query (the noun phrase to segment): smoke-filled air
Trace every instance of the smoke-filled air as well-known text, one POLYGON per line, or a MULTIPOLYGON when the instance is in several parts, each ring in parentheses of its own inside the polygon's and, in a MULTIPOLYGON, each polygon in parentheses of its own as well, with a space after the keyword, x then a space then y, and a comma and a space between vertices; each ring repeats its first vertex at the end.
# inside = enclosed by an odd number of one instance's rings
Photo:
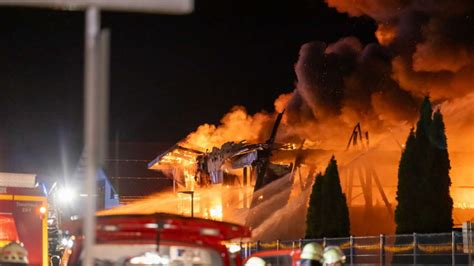
MULTIPOLYGON (((224 115, 219 125, 202 125, 181 142, 182 146, 202 151, 210 150, 229 141, 255 143, 265 142, 268 138, 277 113, 285 111, 276 139, 277 143, 304 143, 303 149, 321 149, 329 152, 314 158, 317 171, 323 171, 332 153, 338 158, 343 189, 347 197, 350 174, 349 168, 359 161, 374 166, 383 188, 383 193, 374 185, 372 208, 393 211, 396 205, 397 168, 403 146, 410 130, 418 118, 418 109, 423 97, 429 96, 436 109, 440 109, 444 116, 452 169, 450 173, 452 182, 451 191, 454 202, 454 223, 458 224, 474 215, 474 112, 474 0, 449 1, 425 0, 361 0, 357 1, 337 0, 325 0, 329 6, 351 16, 367 16, 375 20, 378 26, 374 34, 379 43, 364 44, 354 36, 347 36, 334 43, 326 43, 315 41, 302 45, 294 69, 297 78, 293 91, 279 96, 274 102, 275 110, 248 115, 243 106, 236 106, 224 115), (364 132, 368 131, 370 145, 367 152, 357 157, 345 151, 351 132, 358 122, 364 132), (389 204, 383 202, 383 194, 388 198, 389 204)), ((291 196, 280 196, 282 202, 274 203, 270 198, 266 206, 262 204, 256 207, 273 211, 256 222, 253 231, 255 239, 267 240, 271 237, 283 239, 295 239, 303 236, 308 194, 308 188, 297 184, 313 177, 307 168, 301 167, 300 181, 293 183, 293 187, 275 193, 275 202, 283 192, 291 196), (265 235, 267 231, 272 231, 270 236, 265 235)), ((350 206, 351 228, 354 235, 394 232, 394 223, 387 211, 365 212, 357 209, 365 204, 362 196, 358 197, 355 184, 350 206), (363 220, 366 215, 372 215, 374 220, 387 221, 387 225, 377 227, 375 222, 369 229, 363 220)), ((247 223, 254 210, 236 208, 224 219, 240 223, 247 223)))

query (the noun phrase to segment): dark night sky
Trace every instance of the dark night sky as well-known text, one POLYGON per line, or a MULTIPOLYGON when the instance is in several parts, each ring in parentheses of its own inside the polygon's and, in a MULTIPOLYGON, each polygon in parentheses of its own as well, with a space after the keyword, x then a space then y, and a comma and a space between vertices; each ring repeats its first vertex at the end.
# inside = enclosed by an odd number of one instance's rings
MULTIPOLYGON (((373 42, 374 23, 368 18, 350 18, 326 7, 323 1, 305 0, 272 1, 268 0, 238 0, 196 1, 195 13, 188 16, 172 16, 114 13, 103 13, 103 26, 111 29, 111 137, 119 130, 121 141, 144 141, 174 143, 204 123, 216 123, 233 105, 244 105, 251 114, 263 109, 272 111, 274 100, 279 94, 292 91, 295 78, 293 66, 297 59, 299 48, 303 43, 314 40, 330 42, 349 35, 357 36, 364 42, 373 42)), ((83 38, 83 13, 28 9, 0 8, 0 91, 0 122, 0 167, 2 171, 33 172, 53 177, 61 175, 61 146, 71 167, 76 163, 82 148, 83 38)))

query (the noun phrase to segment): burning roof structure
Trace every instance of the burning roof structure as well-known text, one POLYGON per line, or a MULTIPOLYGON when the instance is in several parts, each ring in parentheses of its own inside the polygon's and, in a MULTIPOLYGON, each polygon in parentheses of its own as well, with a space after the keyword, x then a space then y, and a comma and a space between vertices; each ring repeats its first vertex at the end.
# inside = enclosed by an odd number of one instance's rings
POLYGON ((304 150, 292 143, 283 144, 275 143, 275 139, 279 125, 283 115, 283 111, 277 117, 268 140, 263 143, 248 143, 244 141, 236 142, 230 141, 225 143, 220 147, 214 147, 210 150, 204 152, 185 147, 178 143, 149 163, 149 169, 159 170, 170 173, 176 181, 178 185, 190 190, 189 183, 199 186, 206 186, 216 184, 236 185, 237 184, 245 186, 252 185, 255 192, 275 180, 293 171, 299 165, 304 163, 311 164, 307 158, 320 154, 327 154, 331 151, 319 150, 304 150), (242 170, 242 174, 236 174, 237 170, 242 170))
MULTIPOLYGON (((304 141, 299 145, 292 143, 281 144, 274 141, 283 115, 283 111, 277 117, 272 129, 270 136, 266 142, 260 143, 235 142, 229 141, 220 146, 204 152, 184 147, 181 143, 176 144, 149 163, 149 168, 169 173, 175 181, 175 190, 187 191, 215 185, 236 186, 242 188, 243 204, 239 207, 251 210, 275 195, 279 195, 279 204, 273 204, 271 208, 266 208, 267 215, 271 215, 272 211, 282 208, 288 201, 291 195, 291 188, 295 182, 296 171, 298 174, 298 181, 301 192, 311 186, 316 169, 316 164, 321 160, 317 159, 330 156, 334 151, 318 149, 303 149, 304 141), (278 180, 278 186, 271 186, 264 190, 268 185, 278 180), (306 166, 306 174, 302 174, 301 167, 306 166)), ((256 227, 263 222, 261 211, 258 216, 251 211, 247 215, 246 224, 252 227, 256 227)), ((356 126, 350 141, 356 143, 357 136, 362 137, 360 126, 356 126)), ((382 196, 386 198, 382 190, 382 196)))

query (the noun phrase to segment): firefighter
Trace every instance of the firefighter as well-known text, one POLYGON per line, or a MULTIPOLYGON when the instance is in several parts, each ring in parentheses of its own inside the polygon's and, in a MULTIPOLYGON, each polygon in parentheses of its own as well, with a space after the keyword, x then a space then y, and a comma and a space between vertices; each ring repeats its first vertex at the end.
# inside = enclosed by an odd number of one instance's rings
POLYGON ((0 252, 0 266, 27 266, 28 264, 28 253, 26 249, 24 247, 22 243, 18 242, 11 242, 2 248, 0 252))
POLYGON ((335 246, 329 246, 324 249, 323 260, 323 265, 328 266, 339 266, 344 264, 345 260, 345 256, 339 247, 335 246))
POLYGON ((300 261, 300 265, 306 266, 310 266, 321 265, 323 258, 323 249, 321 245, 313 242, 314 243, 309 243, 305 245, 302 251, 300 256, 301 260, 300 261))
POLYGON ((257 257, 251 257, 250 260, 249 258, 245 264, 245 266, 266 266, 266 262, 261 258, 257 257))

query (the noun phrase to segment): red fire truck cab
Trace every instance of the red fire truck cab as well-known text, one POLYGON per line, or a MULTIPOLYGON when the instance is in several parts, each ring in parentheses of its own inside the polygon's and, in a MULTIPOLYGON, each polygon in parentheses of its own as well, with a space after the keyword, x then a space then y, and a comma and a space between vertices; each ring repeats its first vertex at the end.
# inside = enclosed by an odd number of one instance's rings
POLYGON ((0 173, 0 248, 13 241, 19 241, 23 243, 28 252, 29 265, 35 266, 44 265, 48 265, 48 249, 47 226, 47 198, 43 190, 36 182, 36 176, 32 174, 0 173))
MULTIPOLYGON (((228 223, 161 213, 149 215, 134 215, 102 216, 97 219, 96 243, 93 249, 93 255, 96 265, 208 265, 224 266, 242 265, 242 260, 240 254, 240 246, 231 242, 233 240, 250 237, 250 231, 245 227, 228 223)), ((70 258, 69 265, 77 265, 81 256, 81 237, 76 237, 76 243, 70 258)))

